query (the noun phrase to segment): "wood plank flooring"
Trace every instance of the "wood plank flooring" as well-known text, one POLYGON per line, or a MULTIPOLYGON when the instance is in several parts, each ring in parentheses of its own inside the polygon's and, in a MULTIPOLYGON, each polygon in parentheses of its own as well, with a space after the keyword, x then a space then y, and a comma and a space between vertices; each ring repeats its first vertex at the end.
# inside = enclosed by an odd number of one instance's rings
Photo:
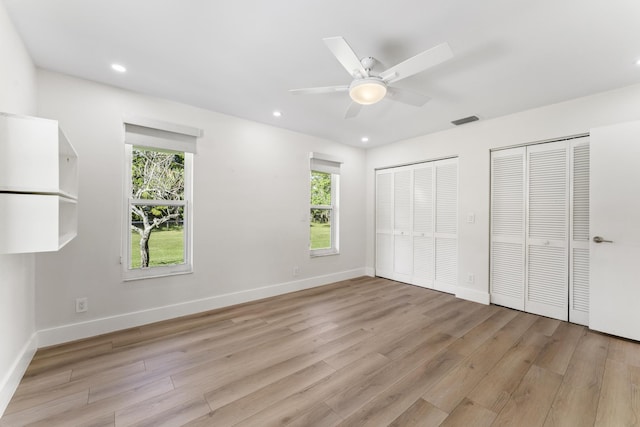
POLYGON ((486 306, 462 300, 446 294, 378 278, 363 277, 316 288, 39 350, 0 422, 0 426, 305 426, 587 426, 640 426, 640 344, 593 332, 577 325, 494 306, 486 306))

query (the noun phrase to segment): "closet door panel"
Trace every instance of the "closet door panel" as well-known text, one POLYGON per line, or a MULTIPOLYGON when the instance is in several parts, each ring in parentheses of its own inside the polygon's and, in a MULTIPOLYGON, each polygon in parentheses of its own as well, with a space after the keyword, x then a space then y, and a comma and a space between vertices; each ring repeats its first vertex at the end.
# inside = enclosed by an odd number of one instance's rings
POLYGON ((434 288, 445 292, 455 293, 458 279, 458 252, 457 248, 458 210, 458 159, 448 159, 434 162, 435 172, 435 275, 434 288))
POLYGON ((393 272, 393 260, 394 262, 393 250, 393 173, 389 171, 378 171, 376 174, 376 275, 381 277, 392 278, 393 272))
POLYGON ((492 152, 491 157, 491 242, 490 265, 490 294, 492 303, 524 311, 525 267, 525 171, 526 151, 525 147, 515 148, 492 152))
POLYGON ((525 290, 525 311, 568 321, 568 262, 569 161, 567 143, 563 141, 554 143, 543 144, 527 147, 528 184, 527 189, 528 216, 527 227, 527 276, 525 290))
POLYGON ((413 174, 413 276, 412 283, 424 287, 433 288, 434 282, 435 261, 434 252, 433 225, 434 212, 433 187, 435 182, 433 178, 434 170, 431 164, 426 165, 420 165, 415 168, 413 174))
POLYGON ((406 283, 410 283, 413 271, 412 240, 411 232, 412 202, 412 170, 407 167, 403 168, 399 168, 394 171, 393 186, 394 212, 393 216, 394 264, 393 270, 395 279, 406 283))
POLYGON ((590 158, 589 139, 585 137, 573 141, 571 145, 571 220, 569 294, 569 321, 588 326, 589 320, 589 207, 589 188, 590 170, 589 166, 590 158))

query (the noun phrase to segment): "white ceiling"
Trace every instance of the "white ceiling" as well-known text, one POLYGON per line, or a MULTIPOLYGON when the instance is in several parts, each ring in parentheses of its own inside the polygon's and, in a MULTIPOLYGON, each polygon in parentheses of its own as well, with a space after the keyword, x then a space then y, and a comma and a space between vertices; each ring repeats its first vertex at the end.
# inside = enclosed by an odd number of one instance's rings
POLYGON ((471 115, 486 119, 640 82, 640 67, 634 63, 640 58, 640 0, 392 0, 235 0, 3 0, 37 66, 48 69, 257 121, 357 146, 371 147, 453 127, 450 121, 471 115), (287 89, 347 84, 352 80, 322 42, 322 37, 343 36, 359 56, 375 56, 384 69, 442 42, 448 42, 455 55, 451 60, 396 84, 432 97, 424 107, 412 107, 387 100, 364 108, 357 118, 343 119, 349 100, 347 93, 306 96, 289 94, 287 89), (129 69, 124 75, 113 72, 109 66, 116 61, 129 69), (284 116, 275 119, 271 111, 280 110, 284 116), (360 141, 362 135, 371 138, 366 145, 360 141))

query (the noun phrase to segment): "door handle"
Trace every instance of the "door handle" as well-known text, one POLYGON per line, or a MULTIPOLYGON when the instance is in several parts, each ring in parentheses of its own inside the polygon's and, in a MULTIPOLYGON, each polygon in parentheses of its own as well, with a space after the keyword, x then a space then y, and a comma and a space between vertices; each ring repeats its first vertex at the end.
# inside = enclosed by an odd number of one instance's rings
POLYGON ((606 240, 600 236, 594 236, 593 238, 593 242, 598 243, 613 243, 613 241, 611 240, 606 240))

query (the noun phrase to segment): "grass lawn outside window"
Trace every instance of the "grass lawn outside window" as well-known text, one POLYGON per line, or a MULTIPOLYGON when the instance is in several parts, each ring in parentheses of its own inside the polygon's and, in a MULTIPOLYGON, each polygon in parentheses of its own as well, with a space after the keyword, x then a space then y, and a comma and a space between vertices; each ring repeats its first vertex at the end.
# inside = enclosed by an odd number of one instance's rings
MULTIPOLYGON (((171 227, 164 227, 152 230, 149 242, 149 267, 179 264, 184 264, 184 231, 182 226, 173 226, 171 227)), ((140 249, 139 245, 140 239, 140 235, 132 230, 131 235, 131 262, 132 268, 140 268, 140 249)))

